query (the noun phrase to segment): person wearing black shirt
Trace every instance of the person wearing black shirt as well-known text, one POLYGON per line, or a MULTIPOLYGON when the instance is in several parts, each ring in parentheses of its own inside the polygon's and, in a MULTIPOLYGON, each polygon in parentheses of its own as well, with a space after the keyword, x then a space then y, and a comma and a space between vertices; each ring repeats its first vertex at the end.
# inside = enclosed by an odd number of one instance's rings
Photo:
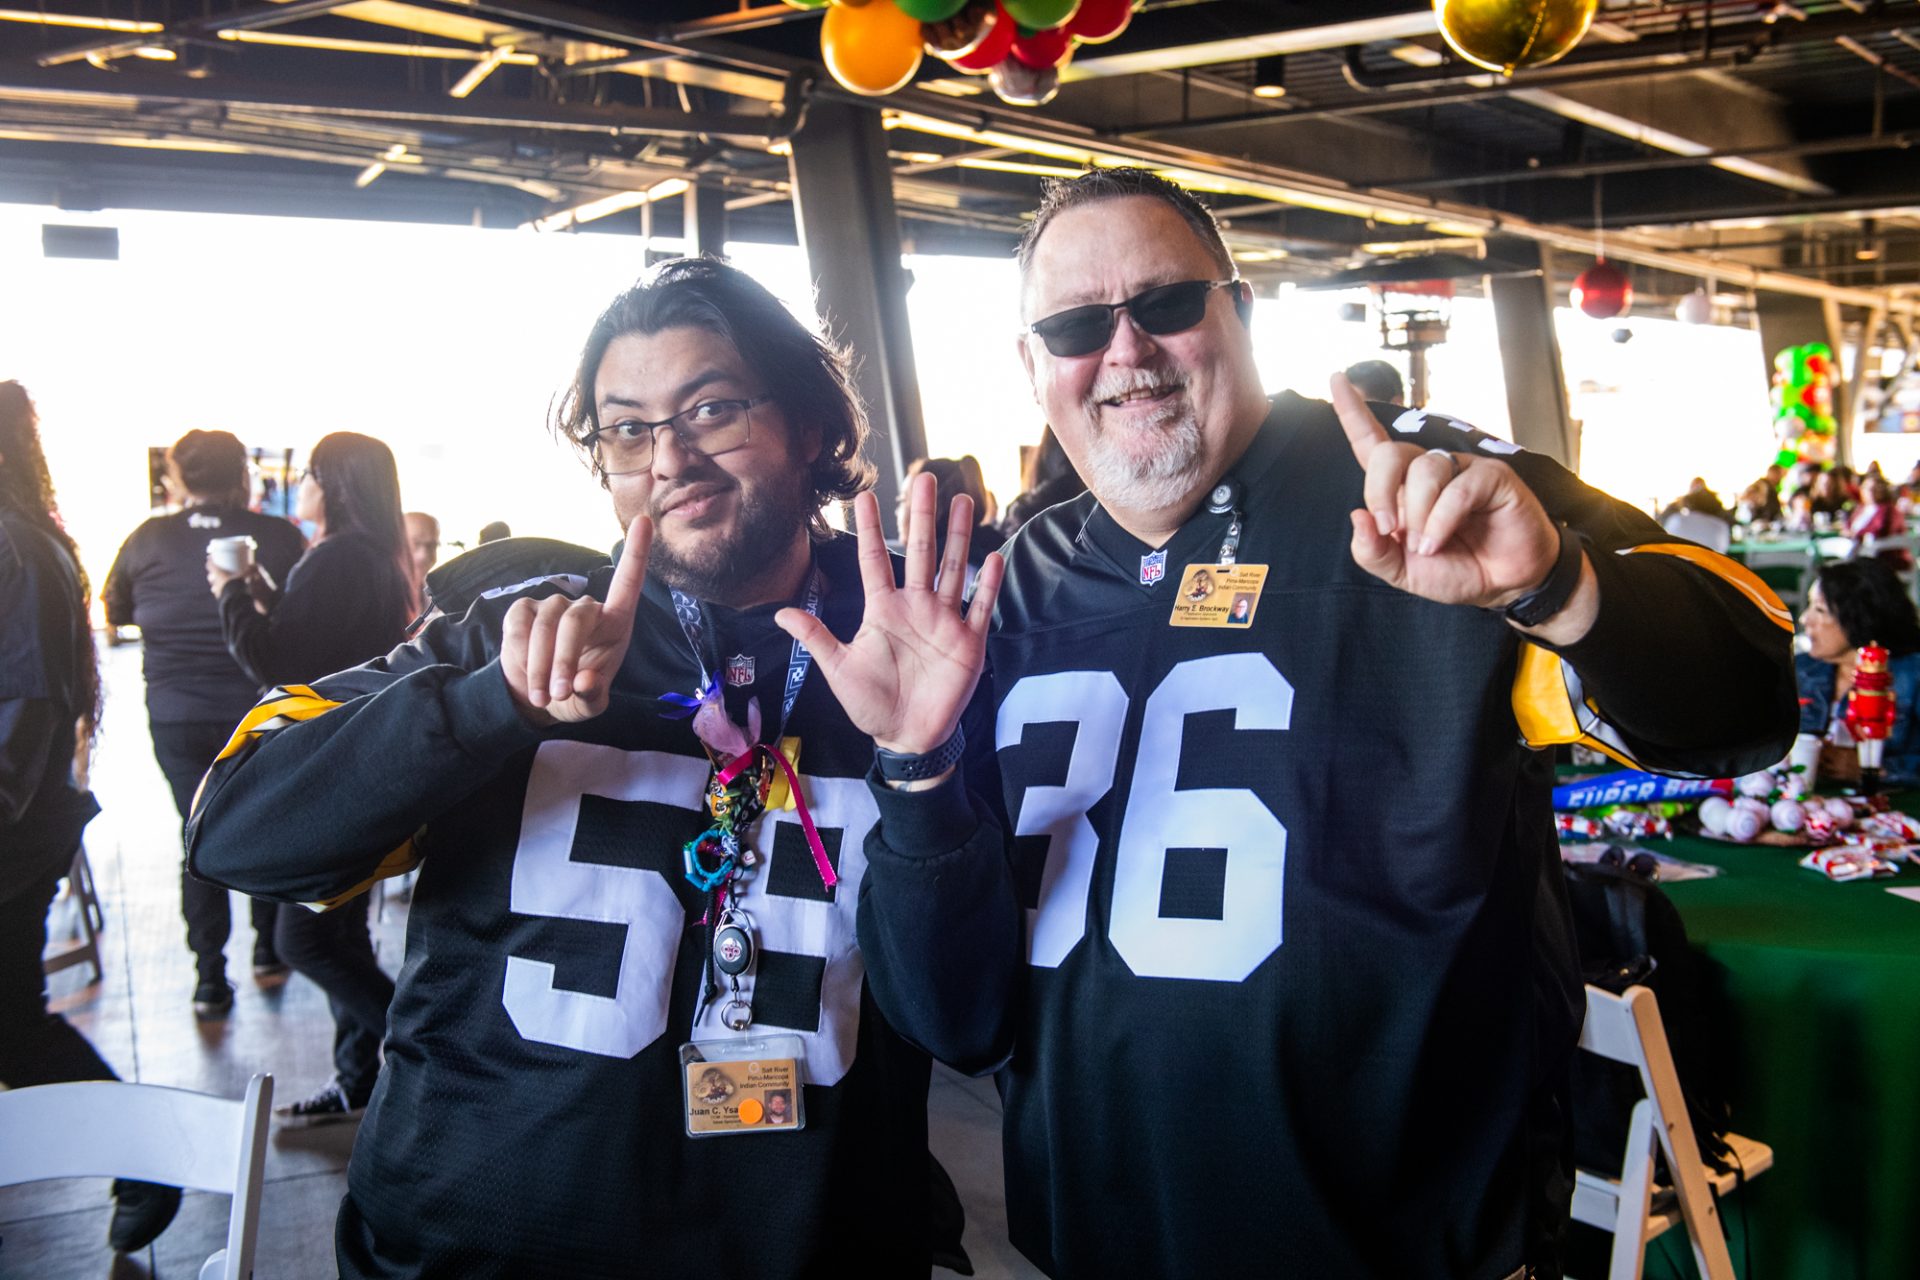
MULTIPOLYGON (((206 578, 216 596, 227 650, 261 690, 302 685, 379 657, 401 642, 411 614, 412 591, 396 464, 386 444, 358 433, 337 432, 318 441, 296 497, 296 516, 316 526, 315 543, 287 575, 284 590, 274 593, 255 570, 247 575, 228 574, 207 558, 206 578)), ((279 1106, 275 1112, 292 1125, 355 1119, 364 1111, 379 1071, 381 1042, 394 987, 374 956, 368 924, 368 901, 363 894, 339 910, 319 913, 296 909, 279 911, 274 942, 283 960, 326 991, 335 1021, 334 1079, 312 1096, 279 1106)))
POLYGON ((990 717, 972 713, 967 675, 983 659, 921 591, 870 588, 866 633, 842 648, 792 618, 854 722, 923 770, 880 757, 861 934, 880 1002, 906 1034, 963 1068, 1003 1069, 1009 1224, 1016 1247, 1053 1277, 1287 1275, 1323 1277, 1555 1275, 1572 1184, 1565 1097, 1583 1004, 1550 807, 1551 743, 1581 742, 1643 767, 1725 776, 1777 762, 1795 730, 1790 617, 1756 578, 1539 458, 1436 413, 1368 405, 1338 376, 1332 404, 1261 390, 1247 327, 1250 300, 1206 208, 1177 185, 1140 170, 1114 170, 1053 186, 1023 245, 1023 352, 1039 400, 1092 492, 1035 518, 1007 545, 1002 586, 985 567, 971 610, 993 607, 990 717), (1182 587, 1204 569, 1220 588, 1197 604, 1182 587), (982 1018, 979 988, 999 984, 1001 1018, 982 1018), (1233 626, 1227 603, 1251 594, 1250 623, 1233 626))
POLYGON ((198 873, 288 901, 336 902, 417 863, 406 961, 391 1014, 386 1064, 355 1148, 335 1239, 342 1276, 574 1277, 645 1274, 755 1277, 924 1276, 929 1273, 928 1055, 896 1034, 874 1004, 854 929, 875 810, 864 776, 874 753, 774 617, 790 604, 844 639, 860 628, 863 575, 892 573, 885 551, 864 564, 822 511, 872 483, 847 356, 740 271, 708 258, 665 262, 609 306, 590 334, 554 425, 591 463, 627 536, 614 564, 498 585, 379 662, 268 696, 212 771, 188 837, 198 873), (741 1100, 752 1078, 724 1056, 761 1037, 798 1040, 798 1123, 769 1127, 773 1093, 741 1100), (752 937, 751 959, 734 979, 722 978, 718 906, 752 937), (739 1106, 744 1133, 690 1137, 694 1110, 727 1101, 739 1106), (740 1090, 718 1099, 706 1075, 723 1063, 740 1090), (724 857, 723 811, 740 855, 724 857))
MULTIPOLYGON (((101 692, 87 607, 88 584, 75 547, 58 518, 33 404, 19 382, 0 382, 0 1030, 0 1087, 19 1089, 45 1084, 118 1078, 85 1037, 47 1007, 43 964, 47 914, 61 878, 67 875, 85 825, 100 811, 94 797, 75 778, 76 747, 98 724, 101 692)), ((180 1188, 116 1179, 108 1243, 119 1252, 134 1251, 152 1242, 172 1220, 181 1202, 180 1188)))
MULTIPOLYGON (((167 452, 167 485, 185 503, 184 510, 146 520, 121 545, 101 594, 109 626, 138 625, 141 629, 149 727, 156 757, 184 822, 195 789, 239 720, 258 698, 260 686, 240 669, 226 648, 218 606, 207 594, 204 564, 211 539, 246 536, 255 539, 255 555, 269 581, 284 584, 305 543, 294 524, 247 510, 247 457, 244 444, 229 432, 195 430, 181 437, 167 452)), ((198 974, 192 1003, 202 1018, 223 1017, 233 1004, 224 953, 231 929, 229 891, 202 882, 186 872, 183 853, 181 881, 182 911, 198 974)), ((254 930, 253 969, 257 980, 271 982, 286 972, 273 945, 276 904, 255 898, 250 905, 254 930)))

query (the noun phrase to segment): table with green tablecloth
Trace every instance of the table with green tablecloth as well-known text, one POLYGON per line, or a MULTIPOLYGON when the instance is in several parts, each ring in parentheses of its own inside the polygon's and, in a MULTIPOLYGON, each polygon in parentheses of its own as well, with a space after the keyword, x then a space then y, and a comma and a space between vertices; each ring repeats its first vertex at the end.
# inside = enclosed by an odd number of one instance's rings
MULTIPOLYGON (((1920 867, 1908 866, 1891 879, 1835 883, 1795 865, 1805 851, 1677 837, 1645 843, 1675 857, 1722 867, 1721 876, 1666 885, 1693 942, 1725 989, 1731 1042, 1727 1047, 1734 1129, 1773 1147, 1776 1165, 1744 1189, 1725 1208, 1737 1266, 1749 1255, 1760 1280, 1893 1280, 1920 1275, 1920 902, 1893 895, 1888 888, 1920 888, 1920 867)), ((1649 1251, 1648 1276, 1686 1274, 1670 1264, 1686 1251, 1678 1237, 1649 1251)), ((1908 793, 1899 807, 1920 813, 1920 794, 1908 793)))

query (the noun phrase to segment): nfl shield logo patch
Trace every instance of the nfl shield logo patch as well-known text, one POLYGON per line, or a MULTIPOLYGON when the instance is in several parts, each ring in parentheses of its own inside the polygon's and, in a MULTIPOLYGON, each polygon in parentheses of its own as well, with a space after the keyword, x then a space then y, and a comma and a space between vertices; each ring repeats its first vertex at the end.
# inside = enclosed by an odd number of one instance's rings
POLYGON ((1164 548, 1141 557, 1140 564, 1140 585, 1151 586, 1162 580, 1165 575, 1167 559, 1167 552, 1164 548))
POLYGON ((728 685, 734 687, 744 687, 752 685, 755 678, 755 665, 753 657, 749 655, 736 655, 728 660, 725 671, 725 678, 728 685))

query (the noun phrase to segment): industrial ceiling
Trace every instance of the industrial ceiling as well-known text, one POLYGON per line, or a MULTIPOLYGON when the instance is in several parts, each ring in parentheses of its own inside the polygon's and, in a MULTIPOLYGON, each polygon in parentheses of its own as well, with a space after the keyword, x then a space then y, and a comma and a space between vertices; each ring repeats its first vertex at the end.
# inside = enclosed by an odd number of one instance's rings
POLYGON ((1250 275, 1307 284, 1403 252, 1498 258, 1509 237, 1551 245, 1566 275, 1587 264, 1602 233, 1607 257, 1634 264, 1642 307, 1666 307, 1704 281, 1733 309, 1759 290, 1826 298, 1854 313, 1913 320, 1920 287, 1920 0, 1605 0, 1585 41, 1560 63, 1503 77, 1458 59, 1438 35, 1433 5, 1422 0, 1145 0, 1117 40, 1080 48, 1044 107, 1016 108, 931 56, 908 87, 880 98, 850 95, 822 67, 819 10, 712 0, 284 0, 12 0, 30 8, 0 11, 0 199, 80 209, 151 207, 678 234, 687 183, 719 194, 735 239, 793 240, 788 139, 817 101, 853 101, 885 114, 903 237, 919 252, 1006 252, 1046 174, 1123 161, 1169 171, 1206 192, 1250 275))

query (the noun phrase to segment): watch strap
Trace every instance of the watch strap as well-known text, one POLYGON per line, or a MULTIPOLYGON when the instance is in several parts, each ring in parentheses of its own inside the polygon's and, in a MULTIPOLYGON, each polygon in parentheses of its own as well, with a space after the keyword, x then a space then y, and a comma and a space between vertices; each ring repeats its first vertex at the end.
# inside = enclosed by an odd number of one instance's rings
POLYGON ((1563 609, 1579 584, 1585 545, 1585 540, 1563 525, 1558 528, 1560 542, 1558 555, 1552 568, 1541 585, 1510 603, 1502 611, 1504 617, 1515 626, 1530 628, 1542 625, 1563 609))
POLYGON ((964 754, 965 742, 963 730, 957 724, 952 734, 944 743, 930 751, 916 754, 900 753, 877 747, 875 753, 878 770, 882 779, 891 782, 920 781, 937 777, 958 764, 964 754))

